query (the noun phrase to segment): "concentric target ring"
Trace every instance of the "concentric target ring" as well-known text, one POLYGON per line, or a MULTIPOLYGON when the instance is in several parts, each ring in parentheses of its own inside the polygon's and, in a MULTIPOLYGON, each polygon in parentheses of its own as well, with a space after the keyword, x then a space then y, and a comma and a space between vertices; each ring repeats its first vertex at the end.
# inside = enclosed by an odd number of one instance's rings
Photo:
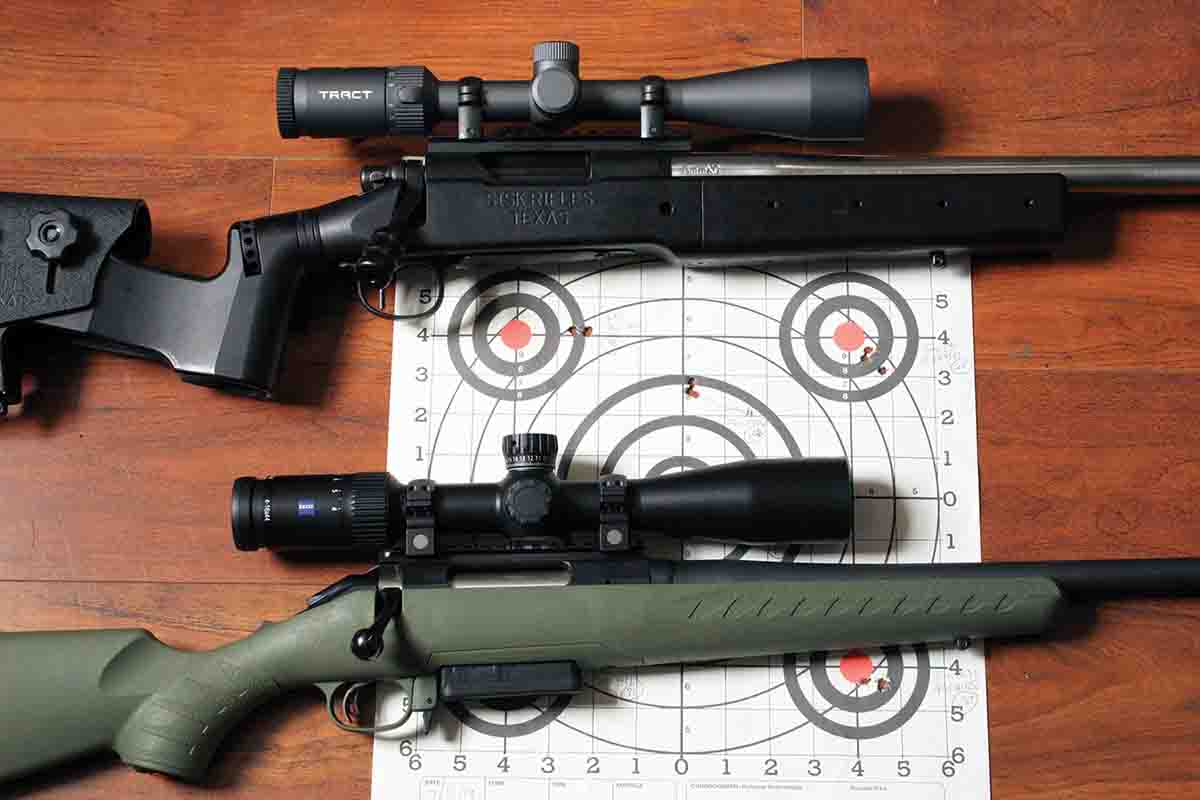
POLYGON ((529 735, 545 728, 561 715, 571 702, 573 696, 565 694, 554 697, 549 706, 532 718, 518 723, 496 723, 482 718, 474 713, 461 702, 446 703, 447 710, 464 725, 479 733, 499 738, 515 738, 529 735))
MULTIPOLYGON (((874 739, 896 731, 916 715, 928 692, 931 676, 931 670, 928 649, 925 645, 913 645, 913 651, 916 661, 916 681, 908 701, 891 717, 870 725, 853 725, 841 723, 818 711, 804 694, 796 674, 796 657, 793 653, 783 658, 784 683, 795 706, 813 725, 828 733, 851 740, 874 739)), ((905 672, 899 648, 884 648, 887 665, 887 675, 890 685, 885 691, 863 697, 848 696, 834 689, 826 671, 827 653, 811 653, 809 672, 814 688, 823 701, 836 709, 851 713, 863 713, 880 708, 897 695, 905 672)))
POLYGON ((810 315, 804 331, 806 350, 816 366, 828 374, 852 379, 874 374, 879 365, 889 359, 894 343, 894 332, 890 321, 877 305, 862 297, 844 295, 839 297, 827 299, 820 303, 810 315), (871 359, 853 363, 840 363, 831 358, 821 345, 820 332, 822 321, 828 316, 842 309, 856 309, 867 315, 876 326, 875 349, 871 359))
MULTIPOLYGON (((916 361, 920 343, 916 317, 907 301, 892 287, 878 278, 863 273, 841 272, 821 276, 808 282, 789 301, 780 320, 779 343, 784 362, 794 378, 807 390, 820 397, 841 402, 865 401, 877 398, 887 393, 903 381, 916 361), (905 346, 902 354, 888 375, 882 380, 862 388, 837 388, 825 385, 804 370, 796 355, 792 333, 796 316, 804 302, 825 286, 852 283, 868 286, 888 298, 899 312, 904 323, 905 346)), ((870 300, 847 295, 821 302, 804 327, 807 354, 831 377, 852 380, 876 369, 892 351, 895 334, 885 312, 870 300), (869 363, 852 365, 839 364, 821 351, 818 334, 821 320, 839 308, 855 308, 867 314, 877 326, 878 340, 875 344, 877 352, 883 350, 887 355, 882 357, 875 355, 869 363)))
MULTIPOLYGON (((673 427, 695 427, 714 433, 735 447, 744 461, 755 458, 755 454, 744 439, 725 426, 709 418, 683 415, 669 415, 642 424, 622 438, 612 450, 601 469, 601 475, 613 474, 622 457, 636 441, 655 431, 673 427)), ((703 461, 682 454, 671 458, 683 460, 689 459, 703 466, 703 461)))
POLYGON ((473 325, 472 340, 476 355, 488 368, 502 375, 528 374, 539 370, 551 361, 558 348, 561 335, 555 316, 548 304, 530 294, 520 292, 496 298, 481 309, 473 325), (523 362, 505 361, 492 350, 488 332, 489 324, 502 310, 515 307, 527 309, 537 316, 545 333, 543 343, 533 357, 523 362))
MULTIPOLYGON (((669 374, 643 380, 625 387, 610 395, 598 404, 578 425, 563 449, 559 460, 558 475, 560 479, 567 479, 576 453, 584 438, 601 417, 621 402, 647 390, 670 386, 683 387, 691 381, 696 387, 707 387, 729 394, 750 407, 764 419, 780 437, 787 449, 790 457, 801 458, 802 454, 793 434, 773 410, 768 407, 759 399, 745 390, 727 382, 696 375, 669 374)), ((704 422, 719 425, 706 418, 679 415, 666 418, 675 421, 661 425, 680 424, 679 419, 687 420, 689 424, 703 426, 704 422)), ((605 461, 606 467, 618 463, 611 455, 605 461)), ((628 436, 621 439, 626 449, 633 440, 628 436)), ((744 458, 747 451, 753 456, 747 445, 745 451, 738 447, 744 458)), ((653 421, 647 425, 658 424, 653 421)))
POLYGON ((498 374, 515 378, 551 362, 557 352, 561 339, 561 332, 571 326, 583 329, 585 317, 574 297, 557 281, 541 273, 520 269, 493 274, 473 285, 459 300, 452 312, 447 328, 447 349, 453 364, 460 377, 474 389, 487 396, 502 400, 520 401, 540 396, 557 388, 565 377, 572 374, 582 359, 585 348, 584 336, 573 336, 569 354, 560 368, 542 382, 528 386, 499 386, 488 383, 471 369, 462 353, 461 344, 463 319, 471 305, 487 290, 502 283, 520 281, 544 287, 560 301, 569 318, 569 324, 563 325, 545 302, 525 293, 503 296, 487 304, 472 326, 471 336, 477 358, 498 374), (490 351, 486 325, 500 310, 515 306, 528 307, 539 317, 546 332, 546 339, 535 357, 525 364, 504 361, 490 351))
MULTIPOLYGON (((567 479, 575 455, 582 440, 603 415, 621 402, 647 390, 668 386, 683 387, 691 379, 697 387, 708 387, 725 392, 745 403, 770 424, 784 442, 790 457, 801 458, 802 453, 793 435, 777 414, 749 392, 726 382, 701 376, 680 374, 659 376, 638 382, 615 392, 600 403, 578 426, 568 441, 559 460, 558 475, 560 479, 567 479)), ((745 440, 727 427, 705 417, 678 415, 671 415, 643 424, 621 439, 605 460, 601 473, 612 473, 621 457, 636 440, 653 431, 677 425, 688 425, 709 430, 733 445, 743 459, 751 459, 756 456, 745 440)), ((684 453, 661 460, 651 468, 646 477, 656 477, 669 469, 679 467, 696 468, 707 466, 699 459, 684 453)), ((739 544, 732 547, 725 557, 728 561, 741 559, 750 551, 747 545, 739 544)), ((793 559, 800 546, 793 546, 787 550, 793 559)))
POLYGON ((810 665, 809 676, 817 692, 835 708, 852 713, 865 713, 880 708, 893 698, 899 692, 905 672, 899 648, 882 648, 885 658, 887 686, 881 690, 857 696, 847 695, 838 691, 833 685, 827 670, 827 653, 815 653, 810 656, 810 665))
POLYGON ((673 469, 681 469, 686 470, 706 468, 708 465, 700 459, 689 456, 670 456, 660 461, 651 467, 646 473, 645 478, 652 478, 658 477, 673 469))

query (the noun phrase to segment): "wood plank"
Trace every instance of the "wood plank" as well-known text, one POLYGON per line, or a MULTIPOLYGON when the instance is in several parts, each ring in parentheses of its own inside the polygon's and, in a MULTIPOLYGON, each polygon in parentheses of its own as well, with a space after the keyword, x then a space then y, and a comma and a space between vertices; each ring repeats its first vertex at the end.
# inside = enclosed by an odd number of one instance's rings
MULTIPOLYGON (((236 554, 229 533, 228 508, 230 485, 235 476, 383 469, 385 452, 391 328, 353 306, 348 287, 342 286, 334 294, 297 301, 310 318, 306 328, 291 335, 281 378, 282 403, 262 403, 183 383, 172 370, 159 364, 56 345, 33 353, 29 366, 39 387, 24 415, 3 421, 5 457, 0 463, 6 513, 0 521, 0 578, 211 580, 293 580, 298 566, 265 556, 236 554)), ((83 157, 0 160, 0 189, 145 197, 158 230, 151 261, 203 276, 218 273, 225 261, 226 232, 231 222, 270 213, 274 172, 271 160, 83 157)), ((291 209, 352 192, 354 186, 336 187, 317 186, 322 198, 278 192, 275 201, 291 209)), ((335 564, 314 572, 331 580, 360 565, 335 564)))
POLYGON ((1196 511, 1189 495, 1200 476, 1195 454, 1200 450, 1200 434, 1185 422, 1200 411, 1200 377, 1193 373, 1160 375, 1145 371, 1119 373, 1057 370, 1038 372, 982 370, 977 374, 977 391, 984 560, 1200 556, 1195 533, 1196 511))
MULTIPOLYGON (((273 80, 278 66, 426 63, 444 79, 472 73, 494 78, 525 77, 534 38, 570 37, 582 45, 585 77, 684 76, 799 56, 869 56, 876 99, 871 131, 864 152, 1174 154, 1194 150, 1200 139, 1200 32, 1191 0, 912 3, 883 14, 876 2, 794 3, 599 0, 533 9, 511 0, 480 7, 433 0, 416 8, 371 0, 343 14, 316 0, 230 5, 109 0, 59 3, 53 35, 29 35, 45 4, 13 0, 0 11, 0 190, 136 195, 150 200, 157 232, 154 261, 209 276, 225 262, 225 230, 233 220, 320 203, 355 192, 359 164, 421 151, 421 141, 280 141, 274 125, 273 80)), ((58 349, 37 355, 32 368, 43 389, 30 415, 0 424, 0 601, 9 629, 145 625, 180 647, 211 647, 293 612, 305 594, 360 564, 312 565, 232 550, 226 513, 230 480, 240 474, 378 469, 384 460, 391 330, 350 305, 343 289, 322 289, 307 329, 292 337, 285 367, 285 404, 257 403, 183 384, 166 367, 113 356, 58 349)), ((1200 264, 1195 202, 1088 202, 1078 228, 1056 259, 988 263, 976 273, 975 308, 984 554, 988 559, 1194 555, 1198 374, 1192 355, 1200 264)), ((994 644, 988 657, 994 798, 1200 796, 1195 760, 1197 604, 1147 601, 1102 608, 1093 627, 1052 643, 994 644)), ((232 738, 207 787, 186 787, 99 759, 2 792, 43 797, 305 797, 334 790, 349 797, 369 796, 369 741, 327 726, 314 695, 268 706, 232 738)))
POLYGON ((808 55, 864 55, 870 58, 874 107, 865 152, 926 152, 992 154, 1187 154, 1194 150, 1200 133, 1200 106, 1195 101, 1200 78, 1200 28, 1186 21, 1196 13, 1190 0, 1145 0, 1100 4, 1076 0, 1041 2, 1007 2, 1000 0, 955 4, 919 0, 887 14, 871 3, 805 2, 805 50, 808 55))
MULTIPOLYGON (((745 42, 743 21, 755 19, 761 7, 747 0, 710 3, 672 1, 652 6, 627 0, 574 3, 569 15, 554 7, 534 8, 514 0, 489 4, 486 10, 444 0, 423 3, 419 12, 379 1, 356 5, 353 13, 332 13, 329 4, 308 0, 221 6, 219 13, 192 3, 165 6, 121 0, 78 4, 78 25, 62 26, 51 39, 26 36, 28 24, 43 8, 31 0, 14 0, 0 17, 0 72, 12 76, 0 98, 0 118, 22 120, 22 125, 0 129, 0 149, 16 153, 145 153, 191 155, 302 156, 353 153, 348 144, 337 141, 284 142, 279 138, 274 117, 274 79, 280 66, 360 66, 428 64, 438 76, 451 80, 469 73, 499 80, 528 76, 532 46, 538 39, 571 38, 582 47, 584 76, 629 78, 652 72, 677 77, 803 56, 803 6, 775 9, 770 25, 745 42), (630 30, 650 31, 639 54, 627 49, 630 30), (112 37, 121 57, 96 51, 97 37, 112 37)), ((420 142, 409 140, 403 146, 420 149, 420 142)))
POLYGON ((979 370, 1143 370, 1154 373, 1195 371, 1198 363, 1191 353, 1200 314, 1200 228, 1194 222, 1200 210, 1200 195, 1178 198, 1075 196, 1078 217, 1065 242, 1052 256, 1040 259, 984 259, 974 272, 975 359, 979 370))

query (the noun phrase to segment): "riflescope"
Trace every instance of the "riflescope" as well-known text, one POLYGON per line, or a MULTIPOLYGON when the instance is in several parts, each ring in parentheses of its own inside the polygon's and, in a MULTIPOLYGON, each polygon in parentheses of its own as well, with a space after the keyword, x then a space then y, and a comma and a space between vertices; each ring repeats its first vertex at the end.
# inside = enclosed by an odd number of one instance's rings
POLYGON ((693 122, 808 140, 861 140, 870 104, 868 68, 864 59, 801 59, 679 80, 649 75, 636 80, 580 80, 578 47, 569 41, 540 42, 533 48, 533 75, 529 81, 485 81, 475 76, 443 82, 423 66, 280 69, 277 81, 277 120, 282 137, 362 137, 392 135, 428 135, 437 123, 457 120, 459 139, 481 139, 483 122, 523 122, 550 129, 561 129, 582 121, 641 120, 643 138, 664 136, 666 121, 693 122))
POLYGON ((677 538, 694 536, 753 545, 846 540, 852 530, 854 501, 848 463, 840 457, 754 460, 636 479, 611 474, 596 481, 563 481, 556 472, 557 442, 554 435, 532 433, 505 436, 502 448, 508 472, 498 483, 443 484, 421 479, 404 484, 383 473, 239 478, 232 493, 232 528, 236 545, 240 550, 316 551, 325 550, 354 551, 372 555, 389 548, 414 556, 459 552, 518 552, 556 549, 618 551, 640 546, 642 533, 654 532, 677 538))

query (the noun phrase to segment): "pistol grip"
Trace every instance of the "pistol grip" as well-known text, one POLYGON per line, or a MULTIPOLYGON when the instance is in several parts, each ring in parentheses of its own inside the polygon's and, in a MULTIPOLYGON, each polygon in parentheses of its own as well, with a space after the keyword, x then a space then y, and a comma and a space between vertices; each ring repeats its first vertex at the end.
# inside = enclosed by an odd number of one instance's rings
POLYGON ((207 652, 184 652, 165 645, 143 630, 0 633, 0 726, 6 742, 0 750, 0 782, 87 754, 111 749, 132 766, 196 782, 202 779, 223 738, 257 705, 281 693, 319 683, 369 681, 413 676, 421 671, 394 624, 387 626, 383 655, 368 662, 355 657, 350 650, 351 635, 375 617, 375 591, 349 591, 280 623, 266 624, 246 638, 207 652))

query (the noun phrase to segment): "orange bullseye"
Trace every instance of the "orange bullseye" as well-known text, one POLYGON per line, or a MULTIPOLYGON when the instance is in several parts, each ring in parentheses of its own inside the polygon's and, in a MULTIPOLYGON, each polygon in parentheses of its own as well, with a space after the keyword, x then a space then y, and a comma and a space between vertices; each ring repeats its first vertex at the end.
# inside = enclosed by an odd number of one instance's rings
POLYGON ((846 352, 853 352, 862 347, 866 339, 866 333, 860 325, 852 320, 848 320, 838 325, 833 334, 834 343, 842 350, 846 352))
POLYGON ((864 684, 868 682, 873 671, 874 667, 870 657, 864 653, 856 650, 848 652, 841 657, 839 665, 841 673, 846 680, 854 684, 864 684))
POLYGON ((514 351, 522 349, 528 345, 532 338, 532 332, 530 327, 526 322, 514 318, 504 325, 499 334, 503 344, 514 351))

